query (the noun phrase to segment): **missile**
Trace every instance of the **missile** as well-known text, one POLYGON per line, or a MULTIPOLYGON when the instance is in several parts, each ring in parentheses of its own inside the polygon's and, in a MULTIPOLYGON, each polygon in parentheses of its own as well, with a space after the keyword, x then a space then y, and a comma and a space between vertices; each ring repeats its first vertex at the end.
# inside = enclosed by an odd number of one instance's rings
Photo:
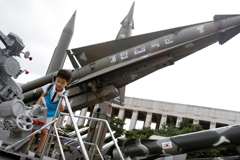
MULTIPOLYGON (((125 17, 121 23, 121 25, 122 25, 116 38, 116 39, 120 39, 124 38, 131 37, 132 33, 132 29, 134 29, 134 23, 133 18, 134 6, 135 2, 134 1, 129 12, 126 17, 125 17)), ((125 86, 119 89, 120 95, 118 97, 114 98, 113 103, 120 105, 123 105, 124 104, 125 96, 125 86)))
MULTIPOLYGON (((235 126, 230 126, 214 129, 197 132, 169 137, 163 138, 159 140, 139 139, 118 139, 118 143, 121 150, 125 158, 131 159, 135 157, 146 157, 144 158, 155 156, 157 155, 162 157, 165 156, 176 155, 186 153, 203 150, 211 149, 215 148, 222 147, 233 144, 238 145, 240 141, 239 133, 240 131, 240 125, 233 125, 235 126)), ((117 151, 115 149, 113 152, 113 156, 115 160, 119 160, 120 158, 117 151)))
MULTIPOLYGON (((172 65, 177 61, 190 55, 216 42, 223 44, 240 32, 240 15, 216 15, 213 21, 206 22, 170 29, 146 34, 132 37, 125 38, 79 48, 68 50, 68 54, 72 54, 77 59, 88 60, 84 55, 93 54, 98 55, 98 60, 89 63, 81 68, 77 68, 72 71, 73 78, 71 83, 68 87, 69 91, 69 97, 72 101, 71 105, 74 112, 85 107, 91 107, 98 103, 112 99, 119 95, 118 89, 127 85, 155 71, 166 67, 172 65)), ((51 82, 53 77, 56 72, 21 86, 24 93, 51 82)), ((34 99, 37 95, 31 94, 28 98, 28 100, 34 99)))
POLYGON ((52 73, 56 71, 58 71, 63 67, 66 57, 66 51, 68 48, 71 41, 72 36, 73 36, 76 13, 76 10, 64 28, 61 35, 58 43, 55 49, 51 60, 47 71, 46 75, 52 73))
POLYGON ((131 32, 133 28, 134 30, 134 24, 133 17, 134 7, 135 1, 132 5, 130 10, 126 17, 122 20, 121 24, 122 26, 116 38, 116 39, 120 39, 128 37, 130 37, 132 32, 131 32))

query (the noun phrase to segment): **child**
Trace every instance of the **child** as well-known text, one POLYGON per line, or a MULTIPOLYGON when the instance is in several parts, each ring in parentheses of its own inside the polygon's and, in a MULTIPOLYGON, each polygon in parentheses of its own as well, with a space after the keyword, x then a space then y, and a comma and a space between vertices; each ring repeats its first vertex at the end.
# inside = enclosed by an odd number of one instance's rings
MULTIPOLYGON (((54 116, 57 106, 59 102, 59 96, 57 95, 63 95, 65 92, 65 88, 69 83, 70 79, 72 78, 72 74, 68 70, 60 69, 56 77, 54 85, 52 87, 50 85, 52 84, 46 84, 46 85, 42 87, 43 92, 36 104, 41 104, 41 98, 44 97, 45 97, 46 103, 47 109, 48 107, 46 123, 44 124, 47 124, 51 122, 54 116), (50 86, 51 88, 49 89, 50 86)), ((50 125, 41 131, 41 135, 38 147, 35 154, 35 157, 40 158, 41 154, 41 151, 44 145, 50 125)), ((60 111, 62 112, 64 109, 65 105, 65 101, 63 100, 61 105, 60 106, 60 111)), ((34 136, 32 136, 28 146, 27 151, 28 151, 32 142, 34 138, 34 136)))

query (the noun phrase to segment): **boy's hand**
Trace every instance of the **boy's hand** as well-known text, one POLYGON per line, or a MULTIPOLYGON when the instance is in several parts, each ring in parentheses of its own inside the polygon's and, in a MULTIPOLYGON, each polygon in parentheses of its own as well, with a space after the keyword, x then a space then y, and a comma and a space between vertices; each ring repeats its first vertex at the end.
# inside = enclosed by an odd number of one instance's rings
POLYGON ((57 98, 58 96, 58 100, 60 100, 60 95, 64 95, 62 93, 58 93, 57 98))

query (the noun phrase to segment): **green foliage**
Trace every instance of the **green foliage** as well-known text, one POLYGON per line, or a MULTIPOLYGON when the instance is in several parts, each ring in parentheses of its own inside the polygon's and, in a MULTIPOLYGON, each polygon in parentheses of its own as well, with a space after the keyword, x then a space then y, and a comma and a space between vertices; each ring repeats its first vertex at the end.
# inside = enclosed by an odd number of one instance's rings
POLYGON ((110 119, 109 124, 112 130, 112 131, 116 131, 114 135, 115 137, 119 137, 123 135, 124 135, 125 130, 123 128, 124 124, 125 124, 123 120, 117 117, 113 117, 115 118, 110 119))
POLYGON ((167 137, 183 134, 194 132, 201 131, 203 130, 202 126, 190 123, 189 122, 187 119, 184 119, 181 123, 180 121, 179 127, 175 127, 174 125, 170 124, 167 125, 165 124, 162 125, 161 129, 155 129, 154 131, 154 135, 157 135, 167 137))
MULTIPOLYGON (((70 132, 74 131, 74 127, 72 125, 66 124, 66 127, 64 128, 60 128, 65 132, 70 132)), ((80 125, 79 124, 78 129, 83 128, 86 126, 80 125)))
POLYGON ((134 129, 130 131, 126 131, 125 134, 126 138, 135 138, 146 139, 150 137, 152 134, 153 136, 154 131, 155 130, 153 130, 149 127, 144 127, 144 128, 140 130, 136 129, 134 129))
POLYGON ((187 158, 189 159, 196 158, 200 158, 215 157, 230 156, 234 156, 238 155, 238 151, 237 151, 235 146, 231 145, 232 146, 225 147, 214 149, 209 150, 205 151, 201 151, 190 153, 188 153, 187 158))
POLYGON ((201 131, 203 130, 202 126, 197 124, 190 123, 188 119, 184 119, 183 121, 179 123, 179 125, 178 129, 181 130, 186 130, 181 132, 183 132, 184 135, 184 132, 187 133, 201 131))

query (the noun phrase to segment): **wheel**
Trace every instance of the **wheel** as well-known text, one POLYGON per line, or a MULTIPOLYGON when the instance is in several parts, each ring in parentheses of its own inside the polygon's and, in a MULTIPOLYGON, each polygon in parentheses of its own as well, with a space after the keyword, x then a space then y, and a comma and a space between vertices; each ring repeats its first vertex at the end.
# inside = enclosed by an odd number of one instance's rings
POLYGON ((33 123, 32 125, 33 121, 32 118, 30 116, 23 114, 19 115, 16 119, 16 123, 18 128, 24 131, 31 131, 33 128, 33 123))

